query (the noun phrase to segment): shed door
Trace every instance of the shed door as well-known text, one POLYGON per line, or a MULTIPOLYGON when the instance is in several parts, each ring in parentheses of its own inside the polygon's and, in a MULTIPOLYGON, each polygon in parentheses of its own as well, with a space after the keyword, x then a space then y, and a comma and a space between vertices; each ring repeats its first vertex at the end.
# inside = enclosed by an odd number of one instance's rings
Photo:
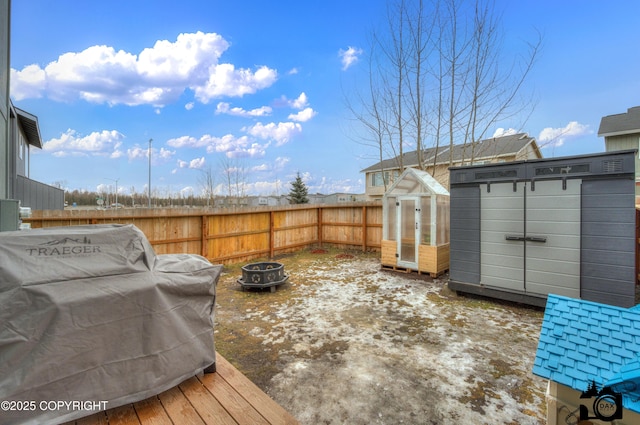
POLYGON ((481 197, 480 206, 481 210, 480 243, 481 284, 493 287, 516 291, 524 291, 524 223, 525 182, 515 183, 496 183, 480 185, 481 197))
POLYGON ((407 268, 417 269, 418 257, 418 252, 420 221, 420 197, 399 197, 399 205, 397 211, 397 222, 399 239, 398 248, 398 265, 407 268))
POLYGON ((531 182, 481 184, 481 244, 481 284, 507 290, 542 295, 551 293, 580 298, 580 220, 581 180, 536 181, 532 187, 531 182))
POLYGON ((581 179, 568 179, 564 182, 559 180, 535 182, 534 186, 529 185, 526 197, 526 270, 525 282, 527 292, 546 295, 552 293, 580 299, 580 249, 581 227, 581 179))

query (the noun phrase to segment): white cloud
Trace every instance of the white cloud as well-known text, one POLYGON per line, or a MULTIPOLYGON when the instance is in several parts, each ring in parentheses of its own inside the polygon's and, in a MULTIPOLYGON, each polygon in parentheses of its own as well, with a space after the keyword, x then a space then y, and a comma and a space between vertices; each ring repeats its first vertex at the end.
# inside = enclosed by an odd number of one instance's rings
POLYGON ((517 130, 510 128, 505 130, 504 128, 497 128, 494 133, 492 137, 492 138, 496 138, 511 135, 517 134, 517 130))
POLYGON ((262 107, 254 109, 248 111, 238 107, 231 108, 229 103, 224 102, 220 102, 216 107, 216 114, 226 114, 235 116, 248 117, 254 117, 267 116, 272 113, 272 108, 267 106, 262 107))
MULTIPOLYGON (((151 150, 151 158, 152 162, 157 163, 163 163, 171 159, 177 152, 169 150, 163 147, 159 149, 153 148, 151 150)), ((130 161, 143 159, 148 160, 149 155, 149 151, 147 147, 142 147, 137 145, 132 148, 127 149, 127 156, 130 161)))
MULTIPOLYGON (((128 149, 127 150, 127 155, 129 160, 146 159, 148 158, 148 150, 147 148, 143 148, 139 146, 135 146, 135 147, 128 149)), ((153 154, 152 152, 152 156, 153 158, 153 154)))
POLYGON ((543 129, 540 133, 537 139, 541 148, 556 147, 562 146, 567 140, 581 136, 587 135, 592 133, 588 125, 581 124, 576 121, 572 121, 562 128, 554 128, 548 127, 543 129))
POLYGON ((273 123, 266 124, 258 123, 251 127, 246 127, 242 129, 252 136, 267 140, 273 140, 276 142, 276 146, 281 146, 287 143, 294 137, 302 132, 302 128, 299 123, 285 122, 286 123, 281 122, 277 124, 273 123))
POLYGON ((111 156, 118 157, 121 153, 119 149, 125 136, 115 130, 104 130, 101 132, 94 132, 86 136, 82 136, 72 129, 69 129, 58 138, 54 138, 48 141, 43 144, 43 150, 51 153, 58 157, 70 155, 73 156, 89 155, 98 156, 111 156))
POLYGON ((288 117, 289 120, 300 122, 305 122, 309 120, 316 115, 318 113, 311 108, 307 108, 295 114, 290 114, 288 117))
POLYGON ((261 171, 279 172, 284 170, 285 166, 290 162, 290 158, 286 157, 277 157, 275 160, 269 163, 264 163, 256 166, 251 169, 256 172, 261 171))
POLYGON ((260 157, 264 156, 269 144, 263 145, 256 143, 247 136, 237 137, 231 134, 220 137, 211 136, 207 134, 197 138, 190 136, 184 136, 168 140, 166 145, 176 148, 206 148, 206 152, 210 154, 219 153, 223 153, 229 157, 260 157))
POLYGON ((202 85, 192 87, 195 92, 196 99, 206 104, 212 99, 225 96, 234 97, 241 97, 247 94, 252 94, 260 90, 271 86, 277 79, 277 71, 271 69, 265 66, 260 67, 254 72, 248 69, 242 69, 236 70, 234 64, 220 64, 210 69, 208 80, 202 85))
POLYGON ((183 160, 178 160, 178 167, 181 168, 198 169, 202 169, 205 165, 206 162, 204 157, 200 157, 202 158, 195 158, 188 162, 183 160))
POLYGON ((289 100, 289 105, 294 108, 300 110, 308 106, 308 100, 307 96, 303 91, 298 98, 294 100, 289 100))
POLYGON ((197 158, 190 161, 189 168, 194 169, 202 169, 205 165, 206 162, 204 157, 200 157, 202 158, 197 158))
POLYGON ((185 104, 185 109, 188 110, 192 110, 194 108, 195 104, 194 102, 187 102, 189 103, 185 104))
POLYGON ((299 73, 299 72, 298 68, 294 68, 296 67, 293 68, 286 73, 289 75, 295 75, 299 73))
POLYGON ((26 67, 21 71, 11 69, 10 73, 11 91, 10 89, 11 97, 17 100, 21 100, 27 98, 41 98, 46 86, 46 73, 37 65, 33 64, 26 67), (13 83, 15 82, 22 82, 20 83, 13 83))
POLYGON ((347 50, 340 49, 338 54, 341 59, 342 63, 342 70, 346 70, 358 61, 359 57, 363 52, 363 49, 356 48, 349 46, 347 50))
POLYGON ((206 103, 212 98, 222 96, 241 96, 268 87, 277 80, 277 72, 265 66, 253 71, 246 69, 235 69, 234 64, 219 64, 219 58, 229 48, 229 43, 218 34, 197 32, 178 35, 175 41, 159 40, 152 47, 143 49, 138 55, 103 45, 91 46, 80 52, 64 53, 43 68, 36 64, 30 65, 20 70, 11 70, 11 95, 16 100, 46 96, 57 101, 73 101, 79 99, 94 103, 137 105, 148 104, 161 107, 177 100, 188 87, 196 93, 196 99, 206 103))
POLYGON ((195 189, 191 186, 187 186, 185 187, 179 191, 179 194, 183 197, 188 197, 193 195, 195 189))

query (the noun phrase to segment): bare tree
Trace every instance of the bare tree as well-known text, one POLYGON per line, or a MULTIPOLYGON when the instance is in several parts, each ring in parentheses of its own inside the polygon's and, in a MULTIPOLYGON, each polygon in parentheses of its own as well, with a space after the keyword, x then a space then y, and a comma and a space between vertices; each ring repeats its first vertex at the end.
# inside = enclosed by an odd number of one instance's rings
POLYGON ((356 117, 371 134, 377 135, 376 140, 387 145, 377 147, 378 152, 393 152, 398 159, 398 168, 404 170, 403 155, 407 146, 415 147, 419 167, 424 169, 428 162, 435 168, 441 146, 448 145, 450 165, 454 159, 454 145, 463 145, 463 160, 474 161, 476 142, 482 139, 492 127, 502 120, 511 118, 533 105, 530 100, 520 98, 523 86, 540 52, 541 37, 526 46, 526 51, 515 59, 507 59, 502 42, 502 31, 493 0, 392 0, 388 7, 386 32, 374 32, 372 49, 381 53, 369 55, 369 96, 360 96, 367 104, 356 117), (433 146, 434 156, 424 159, 424 150, 433 146))
POLYGON ((246 179, 247 170, 243 163, 237 159, 231 158, 224 156, 221 160, 221 170, 227 190, 227 195, 230 197, 234 197, 238 198, 246 196, 246 179))
POLYGON ((198 179, 199 183, 202 188, 203 194, 206 200, 206 207, 214 206, 214 199, 215 181, 211 166, 209 166, 205 169, 201 170, 201 174, 198 179))

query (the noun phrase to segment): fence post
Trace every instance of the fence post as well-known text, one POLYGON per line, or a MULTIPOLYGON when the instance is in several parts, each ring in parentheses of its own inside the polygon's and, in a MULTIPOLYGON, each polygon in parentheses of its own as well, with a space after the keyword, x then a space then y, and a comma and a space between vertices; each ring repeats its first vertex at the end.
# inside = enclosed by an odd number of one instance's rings
POLYGON ((362 251, 366 253, 367 241, 367 210, 366 206, 362 206, 362 251))
POLYGON ((269 256, 271 260, 274 256, 274 250, 275 252, 274 243, 275 236, 274 221, 275 223, 274 215, 274 210, 270 211, 269 230, 269 256))
POLYGON ((323 215, 322 213, 323 211, 321 206, 317 206, 317 214, 318 230, 317 228, 318 233, 318 237, 319 247, 322 248, 323 246, 323 215))
POLYGON ((208 216, 204 215, 200 215, 201 223, 201 255, 206 258, 208 258, 208 238, 207 240, 208 232, 208 216))

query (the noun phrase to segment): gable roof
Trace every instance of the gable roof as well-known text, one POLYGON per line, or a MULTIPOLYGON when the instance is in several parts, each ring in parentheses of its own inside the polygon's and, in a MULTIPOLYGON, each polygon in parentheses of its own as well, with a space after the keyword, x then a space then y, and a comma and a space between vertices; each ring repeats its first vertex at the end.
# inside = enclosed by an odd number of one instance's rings
POLYGON ((429 173, 425 171, 413 168, 407 168, 396 180, 389 188, 385 194, 385 196, 395 192, 416 194, 419 193, 428 193, 432 195, 445 195, 449 196, 449 192, 434 178, 429 173))
POLYGON ((613 390, 623 394, 623 407, 640 413, 640 386, 631 387, 629 384, 640 381, 640 309, 636 308, 629 309, 550 294, 548 298, 532 373, 580 391, 586 391, 591 383, 595 382, 598 387, 611 386, 613 390))
POLYGON ((628 109, 626 113, 612 115, 606 116, 601 119, 600 126, 598 132, 598 136, 612 136, 636 133, 640 133, 640 106, 636 106, 628 109))
MULTIPOLYGON (((475 160, 483 160, 483 158, 494 158, 504 156, 511 156, 516 154, 530 144, 534 144, 534 148, 539 154, 539 150, 534 138, 530 137, 525 133, 516 134, 482 140, 478 142, 472 143, 454 145, 451 150, 449 146, 442 146, 437 149, 433 147, 424 150, 422 157, 425 162, 433 164, 435 155, 437 164, 448 163, 451 155, 454 163, 458 162, 467 161, 473 156, 475 160)), ((366 172, 379 170, 383 169, 387 170, 399 168, 400 156, 384 160, 362 170, 360 172, 366 172)), ((418 151, 416 151, 407 152, 402 155, 402 162, 405 167, 418 167, 418 151)), ((543 157, 540 153, 538 157, 543 157)))

